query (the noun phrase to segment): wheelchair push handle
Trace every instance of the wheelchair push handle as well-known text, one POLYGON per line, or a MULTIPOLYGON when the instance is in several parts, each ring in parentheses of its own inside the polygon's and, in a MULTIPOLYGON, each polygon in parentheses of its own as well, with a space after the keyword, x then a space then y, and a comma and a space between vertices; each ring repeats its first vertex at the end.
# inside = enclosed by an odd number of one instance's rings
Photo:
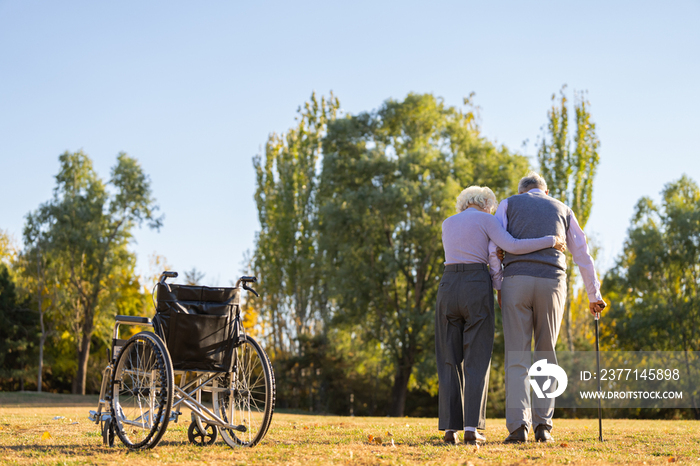
POLYGON ((163 271, 160 277, 159 282, 159 283, 164 284, 168 277, 169 278, 176 278, 178 277, 178 273, 173 271, 163 271))
POLYGON ((256 295, 259 298, 259 294, 247 284, 251 283, 255 283, 257 282, 257 278, 253 276, 244 276, 240 278, 236 284, 236 288, 237 287, 242 283, 242 287, 244 290, 249 291, 256 295))

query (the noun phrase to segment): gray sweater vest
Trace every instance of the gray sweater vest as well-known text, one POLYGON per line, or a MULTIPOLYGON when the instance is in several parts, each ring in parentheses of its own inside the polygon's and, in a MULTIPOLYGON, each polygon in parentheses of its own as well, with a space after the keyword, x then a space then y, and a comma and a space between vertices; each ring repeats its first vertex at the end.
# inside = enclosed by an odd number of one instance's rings
MULTIPOLYGON (((534 238, 550 235, 556 235, 565 237, 569 228, 570 210, 565 204, 542 193, 527 192, 508 198, 507 215, 508 222, 507 229, 512 236, 519 239, 534 238)), ((553 248, 549 248, 527 254, 517 255, 506 253, 503 263, 505 267, 504 276, 524 275, 545 278, 562 278, 566 276, 566 255, 553 248)))

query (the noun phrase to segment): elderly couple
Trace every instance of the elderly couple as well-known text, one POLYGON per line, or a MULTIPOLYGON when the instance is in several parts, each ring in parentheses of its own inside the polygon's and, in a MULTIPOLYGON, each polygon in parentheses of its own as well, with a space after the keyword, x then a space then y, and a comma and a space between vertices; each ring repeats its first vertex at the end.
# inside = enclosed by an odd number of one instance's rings
POLYGON ((487 440, 477 429, 484 430, 490 365, 494 339, 494 287, 501 305, 505 346, 506 421, 509 434, 505 443, 526 443, 530 427, 534 427, 536 441, 550 442, 555 398, 535 399, 531 409, 528 370, 531 364, 531 349, 533 333, 536 356, 556 365, 555 349, 566 302, 566 261, 564 251, 568 248, 580 270, 589 298, 591 314, 599 313, 605 306, 584 234, 570 208, 549 196, 545 180, 534 172, 520 180, 518 194, 502 201, 492 216, 497 201, 490 188, 474 186, 467 188, 458 196, 456 206, 457 214, 446 219, 441 227, 445 255, 445 270, 439 286, 436 315, 436 350, 439 385, 439 430, 445 431, 444 442, 456 444, 458 431, 464 430, 464 444, 478 444, 487 440), (497 248, 505 251, 502 262, 497 248))

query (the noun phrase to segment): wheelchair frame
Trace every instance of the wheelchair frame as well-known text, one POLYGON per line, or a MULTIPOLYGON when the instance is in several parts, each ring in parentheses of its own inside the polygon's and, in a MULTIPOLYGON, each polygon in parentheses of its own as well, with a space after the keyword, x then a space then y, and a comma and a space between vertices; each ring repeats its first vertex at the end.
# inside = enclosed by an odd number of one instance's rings
MULTIPOLYGON (((152 448, 159 443, 170 421, 177 423, 183 406, 191 409, 192 421, 188 430, 189 442, 202 445, 211 445, 216 439, 219 431, 228 446, 255 446, 265 435, 271 422, 275 401, 275 387, 273 370, 265 352, 255 340, 246 334, 241 321, 239 299, 243 289, 258 295, 248 284, 258 280, 254 277, 241 277, 236 284, 232 301, 235 311, 233 319, 231 372, 173 370, 168 350, 160 335, 143 331, 126 340, 119 339, 120 325, 135 325, 154 328, 153 320, 145 317, 116 315, 113 336, 113 343, 108 365, 103 370, 101 388, 97 410, 90 410, 89 419, 101 426, 104 445, 113 446, 115 434, 131 449, 152 448), (137 379, 136 387, 125 391, 126 396, 136 394, 138 408, 133 419, 128 419, 119 400, 121 389, 125 384, 122 378, 137 379), (146 359, 158 362, 147 371, 143 367, 125 368, 132 360, 123 361, 125 347, 127 352, 136 351, 136 365, 143 364, 146 359), (127 432, 127 427, 136 434, 138 428, 151 432, 140 442, 133 442, 127 432), (202 392, 212 393, 212 410, 202 402, 202 392), (256 377, 256 385, 262 378, 264 392, 250 385, 250 377, 256 377), (259 411, 258 401, 264 402, 263 410, 259 411), (180 376, 179 384, 175 385, 174 378, 180 376), (251 409, 258 409, 253 418, 251 409), (259 362, 260 367, 254 370, 253 366, 259 362), (163 402, 163 389, 167 392, 163 402), (255 400, 262 395, 264 400, 255 400), (142 403, 149 405, 144 410, 142 403)), ((163 272, 158 283, 167 286, 166 279, 177 277, 177 272, 163 272)))

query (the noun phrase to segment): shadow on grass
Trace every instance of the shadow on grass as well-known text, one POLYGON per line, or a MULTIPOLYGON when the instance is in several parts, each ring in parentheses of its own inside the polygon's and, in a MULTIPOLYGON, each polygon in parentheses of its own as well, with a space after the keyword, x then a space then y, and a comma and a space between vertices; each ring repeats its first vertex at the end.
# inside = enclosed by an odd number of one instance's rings
POLYGON ((91 407, 96 410, 99 397, 98 395, 81 395, 63 394, 40 392, 0 392, 0 404, 3 408, 24 407, 54 407, 58 408, 65 407, 91 407))
POLYGON ((102 445, 100 441, 100 444, 93 445, 77 444, 48 445, 35 443, 36 444, 10 445, 4 445, 3 448, 8 451, 21 452, 28 451, 72 455, 76 453, 75 449, 83 451, 87 448, 90 448, 90 453, 123 453, 129 450, 124 447, 120 449, 115 443, 115 447, 110 448, 102 445))
POLYGON ((108 447, 103 445, 101 439, 93 444, 78 443, 72 444, 50 445, 40 443, 17 445, 3 445, 4 450, 13 451, 19 453, 27 451, 71 455, 75 454, 77 449, 84 454, 87 448, 90 454, 122 454, 126 453, 131 454, 141 454, 156 453, 159 449, 171 447, 176 448, 186 448, 192 451, 202 451, 211 448, 223 447, 230 448, 219 439, 213 446, 200 446, 191 444, 187 441, 169 440, 162 440, 156 447, 149 449, 130 449, 122 444, 116 437, 114 447, 108 447))

